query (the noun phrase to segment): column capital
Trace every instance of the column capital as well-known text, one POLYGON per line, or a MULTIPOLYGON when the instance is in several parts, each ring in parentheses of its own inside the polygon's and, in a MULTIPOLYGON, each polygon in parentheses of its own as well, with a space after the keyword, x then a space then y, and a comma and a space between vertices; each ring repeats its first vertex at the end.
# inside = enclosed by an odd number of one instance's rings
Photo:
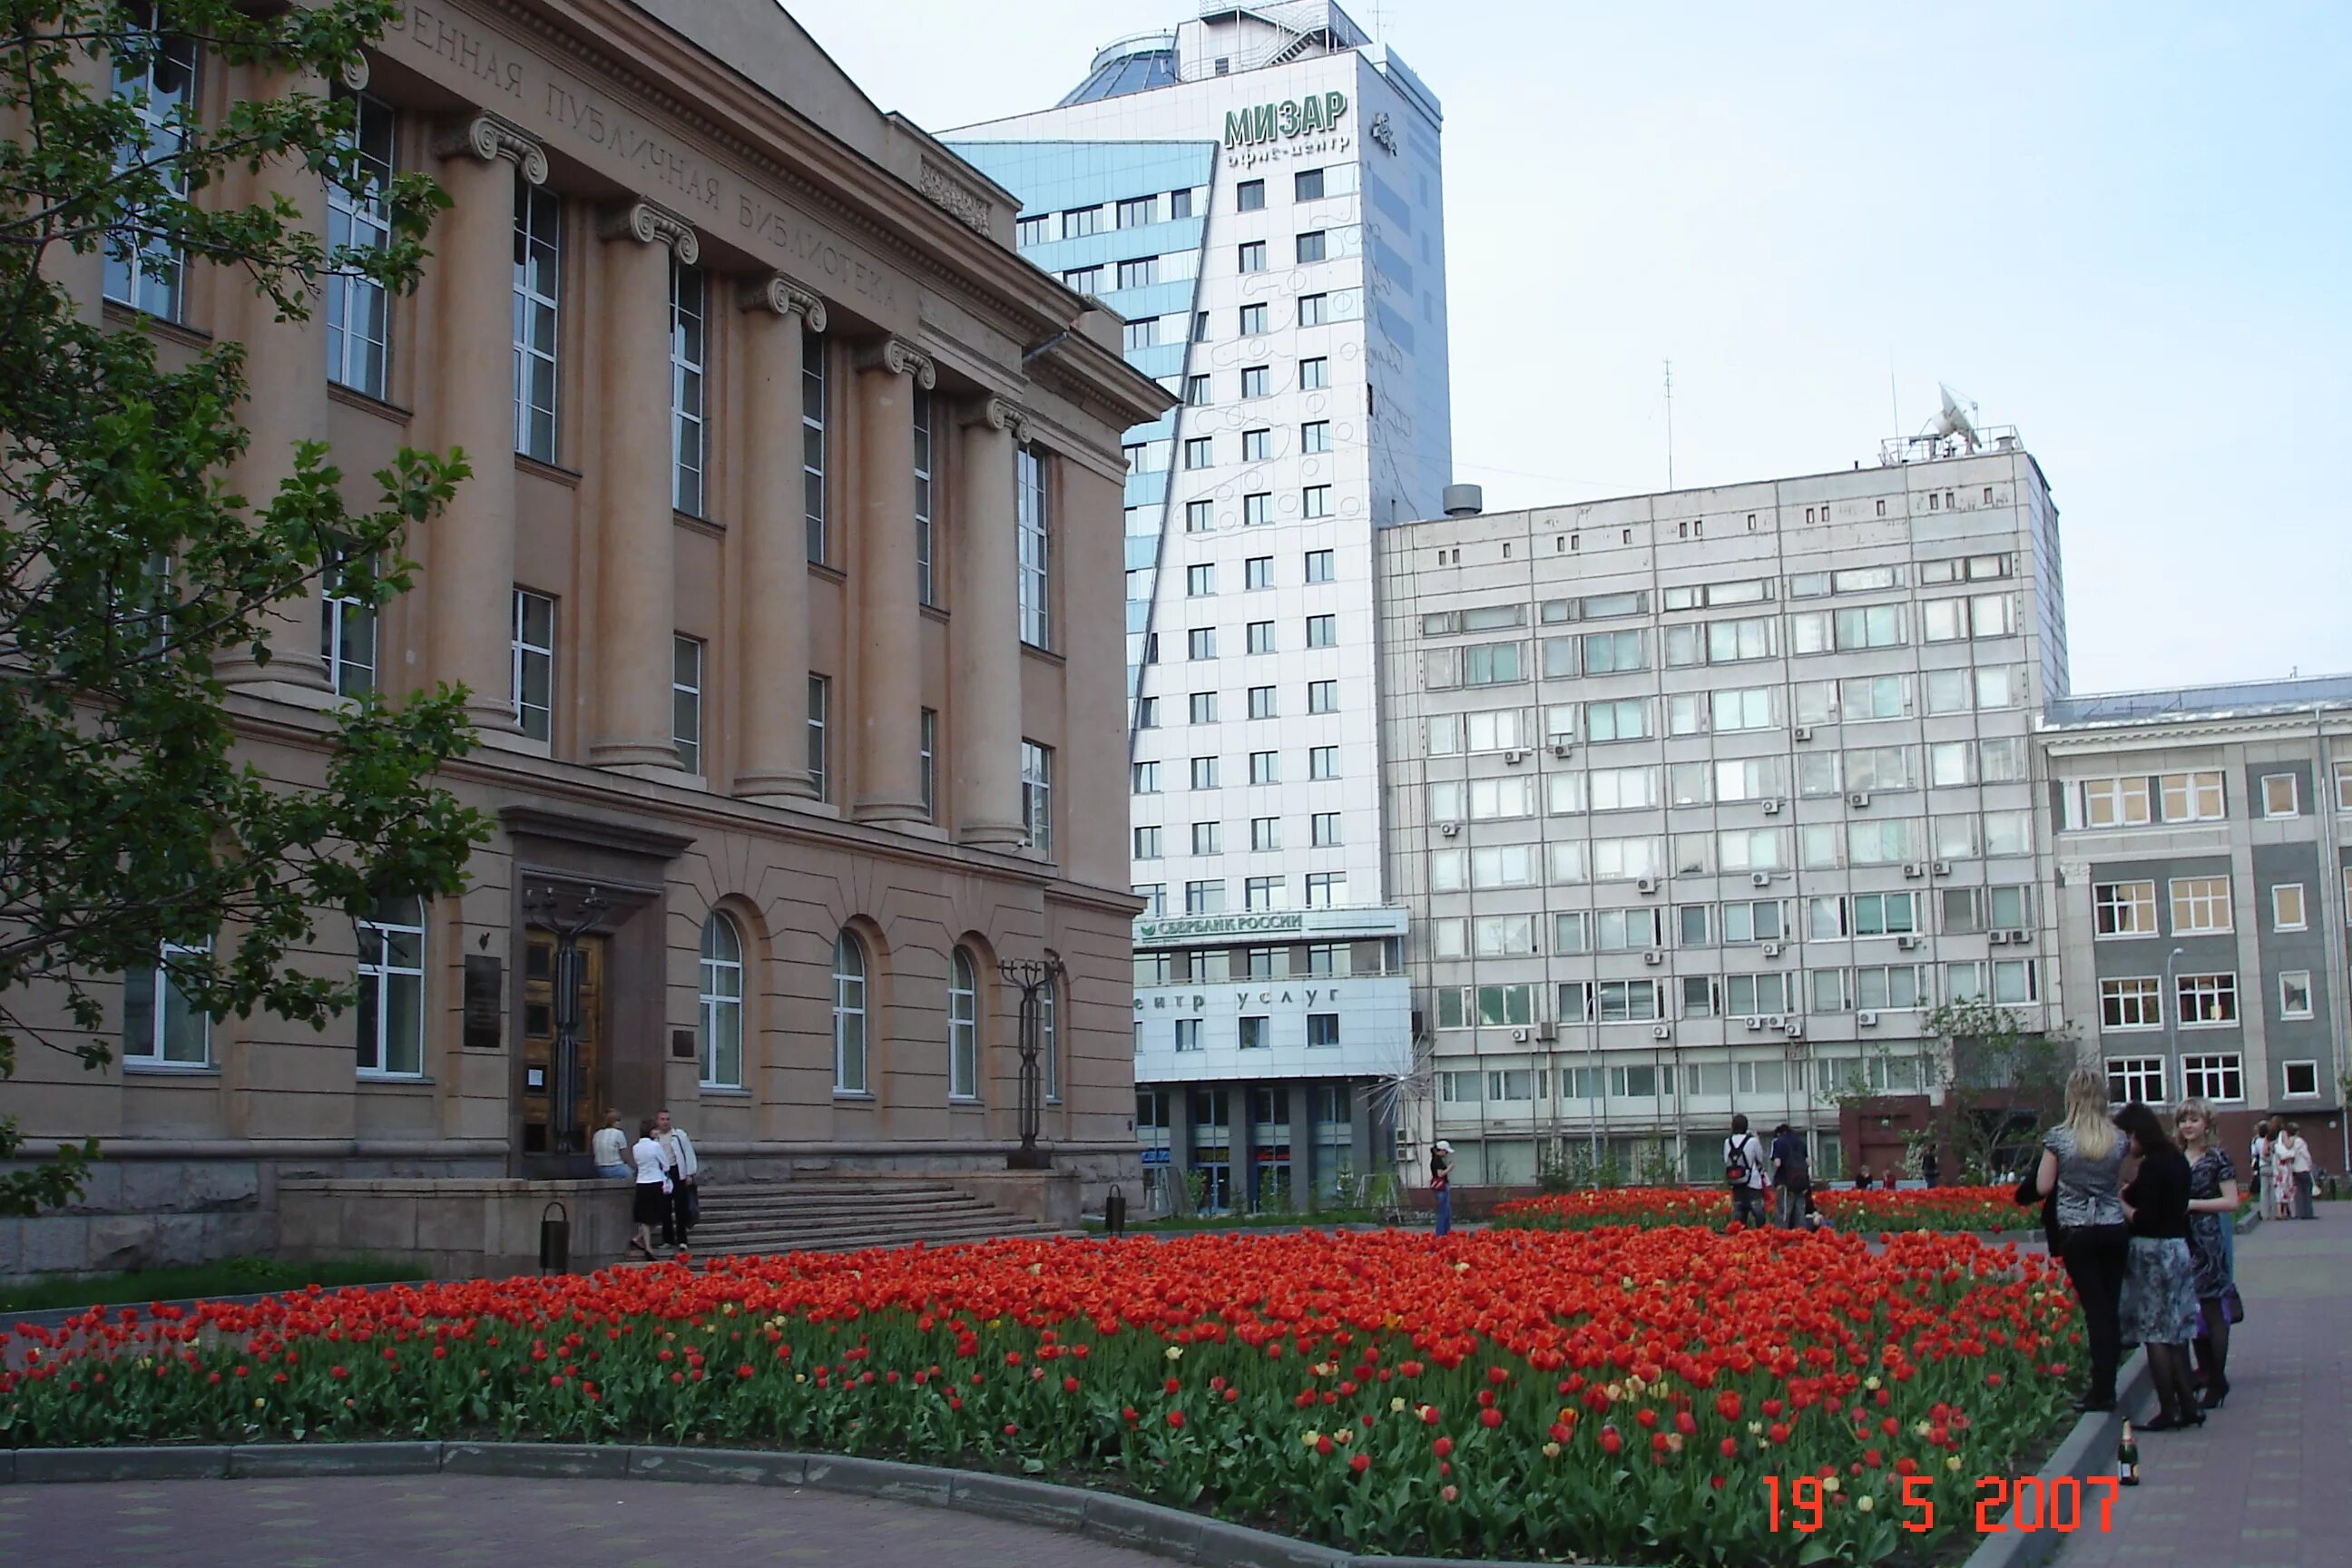
POLYGON ((1005 399, 992 395, 985 395, 966 405, 960 422, 967 427, 983 427, 1008 433, 1016 446, 1025 444, 1029 438, 1030 420, 1026 412, 1005 399))
POLYGON ((747 277, 738 285, 737 302, 740 309, 753 311, 765 309, 780 317, 800 314, 811 331, 824 332, 828 321, 824 299, 793 282, 780 272, 761 276, 747 277))
POLYGON ((633 239, 642 244, 665 244, 681 263, 690 267, 698 261, 698 238, 689 220, 649 200, 638 198, 607 205, 599 212, 596 226, 599 237, 607 239, 633 239))
POLYGON ((927 391, 935 388, 937 381, 935 363, 929 357, 896 336, 882 338, 860 344, 852 360, 856 370, 880 370, 895 374, 911 374, 919 386, 927 391))
POLYGON ((543 185, 549 175, 549 164, 541 143, 515 123, 493 113, 482 111, 446 119, 434 140, 434 151, 442 157, 469 156, 487 163, 504 156, 512 160, 529 184, 543 185))

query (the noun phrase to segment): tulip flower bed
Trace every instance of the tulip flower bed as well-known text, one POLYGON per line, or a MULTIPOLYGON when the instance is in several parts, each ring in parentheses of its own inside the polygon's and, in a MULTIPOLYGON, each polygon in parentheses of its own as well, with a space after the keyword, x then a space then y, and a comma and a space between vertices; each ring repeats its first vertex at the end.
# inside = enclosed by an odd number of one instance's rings
POLYGON ((2027 1464, 2065 1407, 2061 1375, 2079 1331, 2068 1293, 2046 1263, 1962 1236, 1898 1235, 1875 1247, 1854 1237, 1615 1228, 1569 1234, 1503 1229, 1444 1240, 1400 1231, 1046 1242, 722 1261, 706 1273, 671 1266, 594 1275, 289 1295, 256 1304, 85 1316, 65 1329, 0 1336, 0 1442, 16 1446, 428 1436, 752 1446, 895 1457, 1106 1486, 1367 1552, 1664 1563, 1924 1563, 1950 1557, 1970 1535, 1975 1479, 2027 1464), (1767 1488, 1805 1476, 1823 1489, 1819 1530, 1773 1529, 1767 1488), (1909 1533, 1922 1498, 1934 1503, 1934 1529, 1909 1533))
MULTIPOLYGON (((2038 1211, 2017 1207, 2010 1187, 1949 1187, 1868 1191, 1822 1186, 1813 1193, 1818 1212, 1834 1227, 1866 1232, 1995 1232, 2029 1229, 2038 1224, 2038 1211)), ((1731 1199, 1724 1189, 1653 1187, 1589 1190, 1509 1200, 1497 1206, 1495 1224, 1504 1226, 1559 1230, 1582 1230, 1613 1226, 1727 1227, 1731 1218, 1731 1199)))

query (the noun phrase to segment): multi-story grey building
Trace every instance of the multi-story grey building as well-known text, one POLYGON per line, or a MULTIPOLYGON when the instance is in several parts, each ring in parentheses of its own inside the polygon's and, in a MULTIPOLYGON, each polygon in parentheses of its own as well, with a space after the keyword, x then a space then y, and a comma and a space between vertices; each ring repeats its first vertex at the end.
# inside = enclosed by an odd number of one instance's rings
POLYGON ((1546 1144, 1611 1153, 1628 1168, 1719 1176, 1717 1148, 1732 1113, 1808 1131, 1819 1170, 1839 1166, 1833 1091, 1860 1079, 1893 1094, 1924 1089, 1923 1022, 1942 1001, 1981 997, 2051 1025, 2063 1014, 2053 952, 2050 848, 2032 785, 2034 716, 2069 689, 2057 515, 2041 468, 2011 432, 1992 431, 1988 449, 1900 442, 1854 470, 1497 514, 1446 516, 1381 531, 1377 568, 1388 881, 1413 913, 1405 952, 1417 1018, 1406 1127, 1451 1140, 1463 1183, 1526 1183, 1546 1144))
POLYGON ((2347 1021, 2347 910, 2352 910, 2352 849, 2345 826, 2352 806, 2352 678, 2336 677, 2056 700, 2041 732, 2053 833, 2066 1022, 2104 1058, 2112 1098, 2165 1104, 2190 1095, 2213 1100, 2241 1160, 2253 1121, 2269 1114, 2294 1118, 2322 1164, 2352 1165, 2343 1115, 2347 1021))

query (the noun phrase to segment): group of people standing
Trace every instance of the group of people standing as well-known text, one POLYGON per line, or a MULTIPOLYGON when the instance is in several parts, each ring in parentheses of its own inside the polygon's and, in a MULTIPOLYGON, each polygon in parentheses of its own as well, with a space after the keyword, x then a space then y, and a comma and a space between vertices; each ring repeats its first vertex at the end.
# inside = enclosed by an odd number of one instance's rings
POLYGON ((2311 1152, 2296 1123, 2282 1119, 2258 1122, 2252 1148, 2252 1176, 2256 1202, 2262 1201, 2267 1189, 2271 1218, 2312 1220, 2315 1168, 2311 1152))
POLYGON ((625 1137, 620 1111, 609 1109, 603 1127, 592 1137, 592 1155, 600 1176, 634 1183, 632 1250, 653 1261, 653 1229, 659 1226, 661 1247, 682 1255, 689 1245, 689 1230, 698 1218, 698 1158, 689 1135, 674 1123, 667 1109, 639 1122, 639 1136, 632 1145, 625 1137))
MULTIPOLYGON (((1733 1221, 1758 1229, 1766 1224, 1767 1194, 1770 1194, 1771 1223, 1776 1228, 1817 1230, 1826 1227, 1815 1204, 1806 1138, 1785 1122, 1775 1127, 1769 1154, 1744 1114, 1736 1114, 1724 1146, 1725 1173, 1733 1204, 1733 1221)), ((1937 1152, 1931 1145, 1923 1152, 1921 1168, 1927 1186, 1936 1186, 1938 1173, 1937 1152)), ((1863 1165, 1853 1186, 1864 1191, 1872 1185, 1868 1165, 1863 1165)), ((1890 1169, 1883 1183, 1888 1191, 1897 1186, 1897 1174, 1890 1169)))
POLYGON ((2019 1187, 2020 1203, 2041 1202, 2053 1252, 2063 1263, 2084 1310, 2090 1368, 2087 1385, 2076 1406, 2087 1412, 2114 1409, 2119 1356, 2127 1342, 2146 1346, 2159 1409, 2142 1429, 2162 1431, 2203 1425, 2206 1411, 2220 1408, 2231 1389, 2226 1373, 2231 1326, 2243 1316, 2233 1278, 2233 1214, 2240 1203, 2236 1169, 2217 1141, 2212 1108, 2202 1100, 2185 1100, 2175 1108, 2170 1131, 2154 1109, 2136 1101, 2110 1114, 2105 1078, 2081 1069, 2068 1080, 2064 1120, 2045 1134, 2039 1165, 2019 1187))

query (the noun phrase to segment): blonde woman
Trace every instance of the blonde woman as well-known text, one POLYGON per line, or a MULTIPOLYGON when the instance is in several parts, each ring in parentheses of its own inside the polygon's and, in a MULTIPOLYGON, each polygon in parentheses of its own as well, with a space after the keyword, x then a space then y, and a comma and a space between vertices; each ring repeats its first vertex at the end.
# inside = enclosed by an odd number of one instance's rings
POLYGON ((2087 1069, 2076 1069, 2067 1083, 2065 1119, 2045 1134, 2035 1188, 2046 1197, 2055 1194, 2056 1250, 2083 1307, 2090 1361, 2089 1382, 2077 1408, 2088 1411, 2113 1410, 2120 1348, 2119 1300, 2128 1262, 2127 1220, 2122 1205, 2120 1175, 2128 1147, 2110 1119, 2105 1077, 2087 1069))
POLYGON ((2179 1103, 2174 1114, 2175 1134, 2182 1154, 2189 1163, 2189 1246, 2194 1266, 2201 1330, 2192 1343, 2204 1384, 2201 1404, 2207 1410, 2221 1408, 2229 1390, 2226 1370, 2231 1324, 2229 1308, 2235 1300, 2230 1231, 2240 1197, 2234 1165, 2217 1139, 2211 1107, 2202 1099, 2189 1099, 2179 1103))

